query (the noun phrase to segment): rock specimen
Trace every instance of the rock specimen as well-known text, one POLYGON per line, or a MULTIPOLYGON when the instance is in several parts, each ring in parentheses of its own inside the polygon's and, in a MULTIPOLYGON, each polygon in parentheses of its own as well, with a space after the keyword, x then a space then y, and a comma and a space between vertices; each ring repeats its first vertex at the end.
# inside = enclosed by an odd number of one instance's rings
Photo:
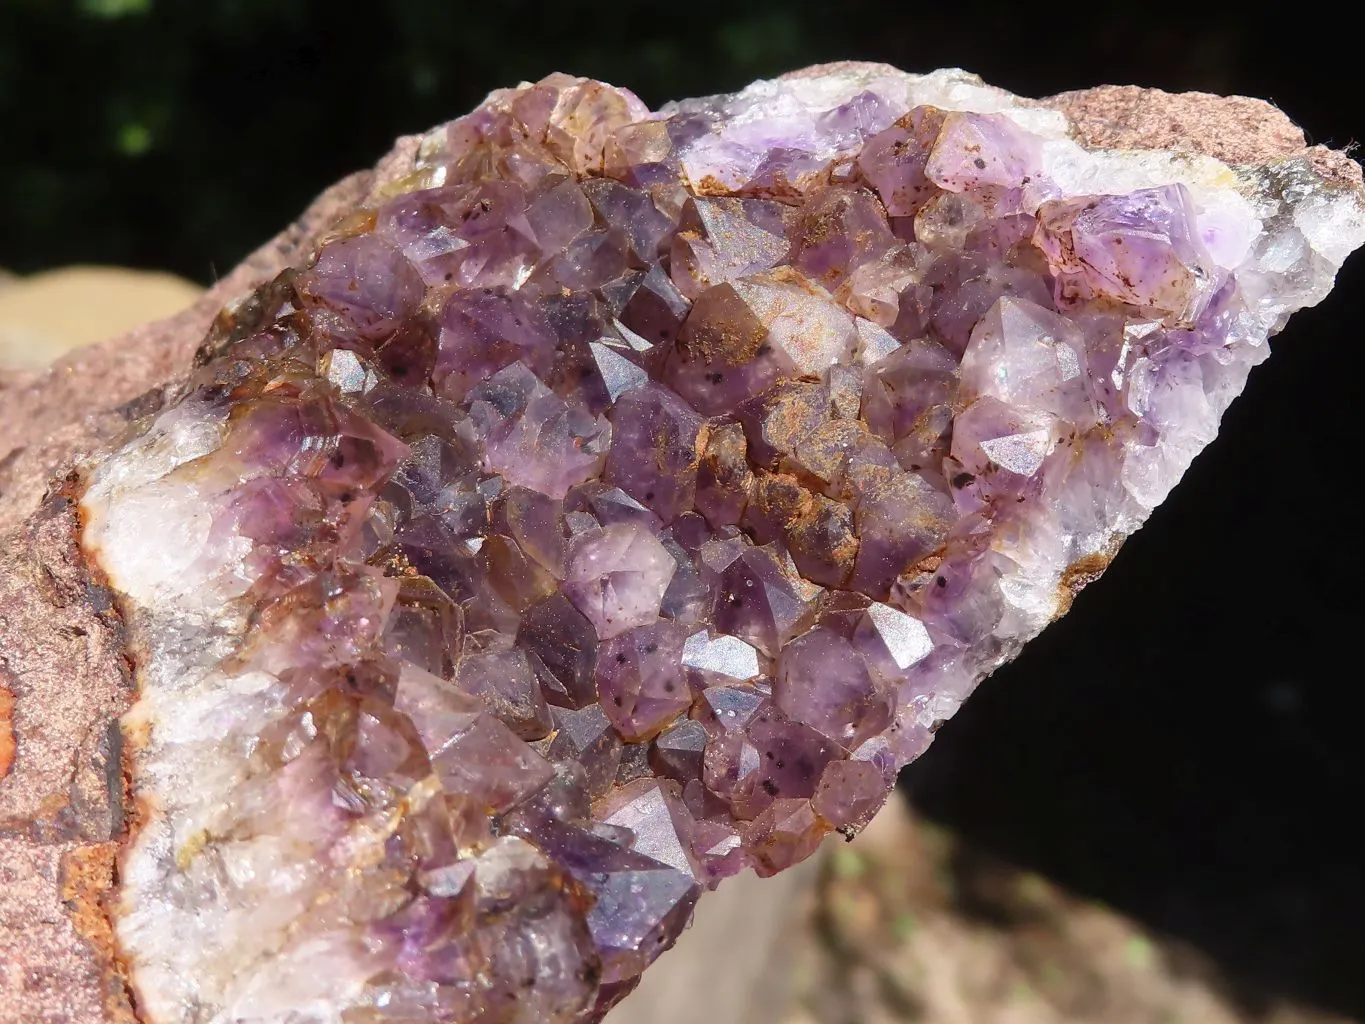
MULTIPOLYGON (((831 831, 853 836, 972 688, 1060 613, 1178 481, 1290 313, 1324 297, 1343 258, 1365 238, 1358 168, 1334 154, 1307 150, 1270 108, 1240 101, 1285 138, 1274 144, 1211 132, 1200 148, 1159 134, 1180 120, 1106 122, 1132 96, 1114 89, 1038 102, 1018 99, 953 70, 915 77, 877 65, 834 65, 651 113, 627 91, 564 75, 494 94, 474 112, 399 150, 369 192, 311 240, 304 259, 231 302, 214 322, 186 379, 66 485, 83 515, 82 549, 117 597, 138 694, 120 724, 131 824, 105 906, 128 1004, 144 1022, 553 1022, 597 1019, 680 934, 701 891, 748 867, 769 875, 807 856, 831 831)), ((1169 97, 1219 124, 1219 101, 1169 97)))

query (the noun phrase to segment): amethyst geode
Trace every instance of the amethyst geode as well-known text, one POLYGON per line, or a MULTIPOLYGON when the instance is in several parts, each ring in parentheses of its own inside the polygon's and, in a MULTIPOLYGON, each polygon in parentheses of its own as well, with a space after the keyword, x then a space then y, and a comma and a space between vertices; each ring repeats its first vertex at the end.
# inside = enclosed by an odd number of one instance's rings
POLYGON ((747 867, 772 874, 809 855, 829 832, 856 833, 974 685, 1064 610, 1185 471, 1291 311, 1319 300, 1363 232, 1358 194, 1301 158, 1248 167, 1197 155, 1085 148, 1058 110, 991 89, 959 71, 912 77, 880 66, 846 64, 650 112, 625 90, 563 75, 503 92, 423 140, 408 174, 335 225, 310 259, 224 311, 179 399, 89 473, 84 544, 123 598, 140 698, 123 722, 138 817, 111 916, 139 1013, 147 1022, 558 1022, 596 1019, 677 936, 702 890, 747 867))

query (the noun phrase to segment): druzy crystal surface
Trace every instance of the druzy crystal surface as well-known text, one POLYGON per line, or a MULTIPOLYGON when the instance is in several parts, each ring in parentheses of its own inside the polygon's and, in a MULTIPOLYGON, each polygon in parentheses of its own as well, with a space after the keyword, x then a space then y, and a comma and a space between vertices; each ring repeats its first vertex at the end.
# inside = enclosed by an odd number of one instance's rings
POLYGON ((563 75, 503 92, 424 139, 410 175, 337 224, 310 260, 223 312, 181 397, 91 474, 85 543, 124 598, 141 694, 122 726, 133 751, 137 830, 124 859, 114 925, 140 1009, 148 1022, 559 1022, 597 1019, 680 934, 700 893, 745 868, 772 874, 809 855, 829 832, 854 835, 975 684, 1057 616, 1178 481, 1290 312, 1320 299, 1362 230, 1358 206, 1299 161, 1249 169, 1189 155, 1085 150, 1060 114, 949 71, 921 77, 854 65, 649 111, 629 91, 563 75))

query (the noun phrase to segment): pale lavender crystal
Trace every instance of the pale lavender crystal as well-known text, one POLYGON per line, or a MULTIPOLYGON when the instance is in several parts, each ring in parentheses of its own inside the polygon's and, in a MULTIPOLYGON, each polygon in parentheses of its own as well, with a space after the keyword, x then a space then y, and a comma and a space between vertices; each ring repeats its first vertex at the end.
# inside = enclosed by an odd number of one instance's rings
POLYGON ((548 749, 548 756, 557 762, 580 763, 586 771, 586 783, 592 796, 600 796, 608 791, 616 777, 622 756, 623 742, 599 703, 591 703, 578 711, 557 709, 552 713, 556 732, 548 749))
POLYGON ((691 816, 672 783, 649 779, 642 779, 617 788, 600 806, 603 823, 630 831, 632 849, 674 868, 681 873, 693 875, 698 871, 689 842, 690 834, 693 827, 691 816))
POLYGON ((754 860, 754 870, 761 876, 770 876, 812 855, 829 828, 816 813, 809 800, 783 798, 772 803, 749 825, 746 836, 746 844, 754 860))
POLYGON ((955 419, 951 452, 954 461, 952 483, 959 508, 970 511, 995 498, 1023 494, 1040 470, 1059 439, 1057 435, 1058 420, 1045 414, 1024 411, 991 397, 983 397, 974 402, 955 419))
POLYGON ((1017 409, 1050 414, 1083 428, 1093 425, 1094 416, 1091 379, 1087 373, 1084 337, 1081 330, 1057 314, 1024 300, 1005 297, 995 303, 975 328, 961 362, 961 386, 965 397, 991 396, 1017 409))
POLYGON ((746 868, 770 875, 811 854, 831 831, 853 837, 976 684, 1064 610, 1185 472, 1289 313, 1324 296, 1333 271, 1365 235, 1358 195, 1301 159, 1234 168, 1194 154, 1090 152, 1055 107, 1017 100, 956 71, 916 77, 873 65, 840 65, 650 112, 628 91, 562 74, 502 92, 398 154, 364 205, 331 228, 307 260, 220 316, 181 395, 92 470, 83 503, 86 545, 121 597, 143 697, 127 722, 133 783, 145 814, 121 864, 115 935, 148 1024, 203 1020, 580 1024, 601 1018, 684 929, 699 892, 746 868))
POLYGON ((942 112, 930 107, 918 107, 905 114, 893 125, 869 139, 855 159, 858 170, 877 193, 889 217, 894 218, 912 217, 936 193, 924 170, 943 121, 942 112))
POLYGON ((615 440, 606 469, 607 478, 668 522, 694 504, 698 455, 698 437, 702 424, 701 417, 674 394, 657 385, 647 384, 627 392, 617 404, 614 417, 615 440))
POLYGON ((468 287, 508 286, 534 263, 539 251, 527 214, 527 193, 518 183, 489 181, 466 187, 435 189, 402 197, 385 209, 376 232, 387 235, 400 245, 418 267, 426 284, 435 286, 452 281, 468 287))
POLYGON ((601 956, 603 982, 619 982, 638 975, 664 944, 683 927, 701 889, 692 875, 597 835, 543 818, 528 825, 526 834, 592 896, 592 908, 586 916, 586 925, 601 956))
POLYGON ((573 538, 570 544, 564 591, 595 627, 599 638, 608 639, 634 627, 647 625, 656 620, 660 603, 676 569, 675 563, 667 550, 653 534, 639 524, 622 522, 586 531, 573 538))
POLYGON ((719 578, 713 615, 718 629, 743 639, 771 657, 776 657, 783 644, 810 625, 819 588, 804 581, 769 548, 753 548, 740 544, 722 545, 718 541, 713 552, 707 552, 714 560, 708 568, 719 578))
POLYGON ((813 193, 797 219, 792 243, 791 262, 810 278, 833 292, 859 266, 877 261, 897 245, 898 241, 891 231, 880 203, 869 189, 831 186, 813 193))
POLYGON ((890 725, 893 710, 889 694, 880 687, 850 641, 828 629, 816 627, 784 646, 779 659, 779 670, 774 685, 774 697, 778 706, 791 718, 809 725, 850 750, 890 725))
POLYGON ((834 762, 824 772, 811 803, 816 814, 841 830, 861 828, 867 824, 887 799, 887 790, 884 774, 872 763, 863 759, 834 762))
POLYGON ((651 738, 690 707, 693 697, 684 675, 683 654, 686 629, 675 623, 662 621, 652 625, 639 627, 614 636, 599 647, 596 673, 599 703, 620 734, 629 742, 651 738))
POLYGON ((871 669, 884 679, 895 681, 908 669, 922 661, 933 649, 934 643, 923 622, 890 605, 871 601, 858 615, 850 638, 855 648, 871 669))
POLYGON ((704 727, 697 721, 689 719, 681 721, 670 727, 657 737, 651 749, 652 761, 656 770, 662 775, 682 784, 701 777, 703 756, 707 738, 704 727))
POLYGON ((460 660, 455 681, 460 688, 472 696, 479 697, 498 719, 508 726, 518 737, 528 740, 540 739, 551 731, 551 713, 525 651, 514 648, 467 654, 460 660))
POLYGON ((573 486, 586 481, 600 472, 612 434, 605 420, 566 403, 517 363, 474 390, 471 413, 485 437, 485 466, 508 481, 559 499, 573 486))
POLYGON ((547 327, 541 324, 539 311, 519 293, 481 289, 454 291, 440 313, 440 347, 434 375, 437 391, 459 400, 474 386, 505 367, 519 360, 533 370, 544 374, 552 364, 555 341, 547 327))
POLYGON ((517 635, 517 644, 528 653, 549 703, 571 707, 593 704, 595 700, 594 670, 597 646, 597 636, 592 623, 560 592, 550 596, 527 609, 520 618, 517 635))
POLYGON ((953 112, 946 115, 924 168, 925 177, 950 192, 958 193, 973 189, 1020 190, 1043 179, 1042 141, 1022 129, 1006 115, 953 112))
POLYGON ((342 240, 326 248, 313 266, 301 276, 298 287, 299 299, 319 316, 328 327, 367 341, 374 341, 392 333, 403 320, 415 311, 424 294, 423 282, 412 265, 400 252, 377 236, 369 235, 342 240))
POLYGON ((688 637, 683 647, 681 662, 701 685, 727 685, 754 680, 760 676, 762 669, 759 654, 753 646, 736 636, 725 634, 711 635, 708 630, 702 630, 688 637))
POLYGON ((1036 240, 1056 274, 1057 303, 1064 308, 1082 304, 1088 297, 1104 295, 1187 322, 1195 319, 1221 284, 1222 277, 1198 236, 1191 195, 1183 185, 1179 184, 1139 191, 1125 196, 1106 196, 1046 203, 1039 211, 1036 240))
POLYGON ((470 793, 494 810, 506 810, 546 785, 554 775, 552 766, 489 713, 482 702, 464 694, 435 677, 410 666, 401 675, 394 707, 411 719, 427 749, 437 776, 454 792, 470 793))
POLYGON ((787 208, 777 202, 755 199, 696 197, 686 204, 671 251, 670 270, 674 281, 683 295, 694 300, 705 289, 770 269, 785 258, 790 248, 786 233, 787 208))
POLYGON ((700 720, 709 724, 715 734, 730 734, 743 730, 765 699, 765 692, 753 686, 720 686, 706 688, 700 697, 704 711, 700 720))

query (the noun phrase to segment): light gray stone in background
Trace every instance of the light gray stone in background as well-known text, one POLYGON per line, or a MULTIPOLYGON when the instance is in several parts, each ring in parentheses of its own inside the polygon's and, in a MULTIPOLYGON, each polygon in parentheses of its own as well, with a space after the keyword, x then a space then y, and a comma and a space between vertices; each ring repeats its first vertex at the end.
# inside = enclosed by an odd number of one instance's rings
POLYGON ((731 880, 699 902, 690 927, 667 955, 660 958, 645 974, 639 988, 606 1016, 607 1024, 775 1024, 785 1018, 791 1000, 793 948, 801 941, 813 886, 825 857, 817 855, 781 874, 765 880, 747 872, 731 880))

